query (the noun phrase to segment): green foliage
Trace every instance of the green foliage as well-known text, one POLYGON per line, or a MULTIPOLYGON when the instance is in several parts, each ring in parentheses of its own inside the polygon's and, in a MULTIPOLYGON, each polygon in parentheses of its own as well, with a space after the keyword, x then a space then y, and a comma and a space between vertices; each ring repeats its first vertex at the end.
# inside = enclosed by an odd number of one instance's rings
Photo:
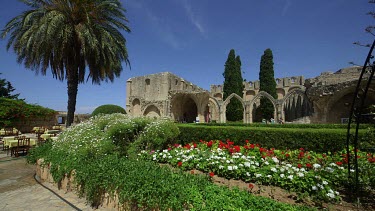
MULTIPOLYGON (((192 124, 190 125, 199 126, 229 126, 250 127, 261 127, 282 128, 303 128, 322 129, 347 129, 347 124, 273 124, 255 123, 247 124, 240 122, 219 123, 214 123, 213 122, 209 123, 192 124)), ((373 126, 370 124, 360 124, 358 129, 366 129, 373 126)), ((355 124, 351 124, 351 128, 355 128, 356 126, 355 124)))
POLYGON ((179 134, 179 129, 175 123, 169 120, 157 120, 147 125, 135 142, 130 145, 128 153, 133 156, 140 152, 141 150, 148 149, 162 149, 169 144, 175 143, 175 139, 179 134))
POLYGON ((15 122, 22 121, 29 119, 30 119, 45 117, 53 116, 57 113, 54 110, 37 105, 28 104, 26 103, 22 100, 17 100, 5 98, 0 97, 0 127, 8 126, 12 126, 15 122))
POLYGON ((112 139, 113 143, 115 144, 117 149, 116 149, 120 154, 125 155, 127 154, 128 146, 132 143, 133 143, 140 133, 144 130, 146 126, 152 122, 152 120, 148 118, 139 117, 137 118, 133 118, 117 119, 116 121, 110 122, 109 123, 107 127, 106 131, 108 138, 112 139))
MULTIPOLYGON (((181 143, 189 143, 195 141, 203 140, 207 141, 212 140, 229 140, 233 141, 238 145, 242 145, 247 139, 252 143, 259 143, 261 146, 269 148, 288 149, 298 149, 302 147, 308 150, 312 150, 318 152, 327 152, 329 151, 334 152, 345 148, 347 131, 346 129, 329 129, 293 128, 283 128, 261 127, 237 127, 229 126, 225 127, 221 126, 203 126, 185 125, 182 124, 178 125, 180 132, 179 139, 181 143)), ((359 130, 359 138, 364 139, 366 130, 359 130)))
MULTIPOLYGON (((260 91, 264 91, 271 95, 273 98, 277 99, 276 88, 276 82, 274 78, 274 71, 273 64, 274 66, 273 59, 273 55, 271 49, 266 49, 263 54, 261 58, 260 67, 259 77, 260 83, 260 91)), ((262 114, 262 118, 269 119, 273 117, 274 111, 275 109, 269 99, 265 98, 261 98, 260 103, 260 109, 262 114)))
MULTIPOLYGON (((9 81, 0 78, 0 97, 4 98, 13 99, 18 99, 19 94, 10 94, 15 91, 15 89, 9 81)), ((1 76, 1 72, 0 74, 1 76)))
POLYGON ((17 61, 24 64, 26 68, 34 70, 38 73, 45 75, 48 69, 50 69, 54 78, 62 81, 67 79, 68 95, 68 106, 67 123, 68 127, 73 122, 78 88, 78 83, 84 83, 88 78, 92 78, 92 83, 99 84, 103 81, 113 81, 115 77, 119 77, 122 70, 122 62, 129 64, 126 40, 120 31, 130 32, 125 15, 125 10, 119 0, 93 1, 47 1, 32 0, 28 1, 21 1, 30 8, 24 12, 10 20, 2 30, 1 37, 4 38, 9 34, 7 49, 12 47, 17 56, 17 61), (86 70, 89 70, 89 76, 85 77, 86 70))
MULTIPOLYGON (((233 93, 235 93, 241 97, 242 97, 243 87, 243 81, 241 69, 241 61, 239 56, 236 57, 235 52, 232 48, 228 55, 227 60, 225 64, 225 69, 223 74, 224 78, 224 86, 223 90, 224 94, 224 100, 233 93)), ((228 121, 237 121, 243 119, 243 107, 241 102, 236 98, 232 98, 226 109, 226 116, 228 121)))
POLYGON ((106 114, 119 113, 126 114, 126 113, 125 109, 117 105, 107 104, 108 105, 103 105, 98 107, 92 112, 92 116, 95 116, 99 114, 106 114))

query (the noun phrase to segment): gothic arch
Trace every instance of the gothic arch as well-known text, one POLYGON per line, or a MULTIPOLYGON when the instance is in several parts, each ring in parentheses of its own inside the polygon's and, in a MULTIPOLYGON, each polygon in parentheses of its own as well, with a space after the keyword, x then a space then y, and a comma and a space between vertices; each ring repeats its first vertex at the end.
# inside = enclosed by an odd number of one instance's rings
POLYGON ((223 104, 223 107, 227 108, 226 107, 229 103, 232 98, 234 97, 238 99, 241 103, 243 107, 244 108, 245 108, 245 104, 243 100, 240 96, 235 93, 233 93, 229 95, 225 100, 223 104))
POLYGON ((220 108, 219 103, 217 99, 213 97, 209 97, 209 101, 210 109, 211 120, 215 120, 216 122, 220 122, 220 108))
POLYGON ((253 104, 257 102, 256 101, 262 97, 265 97, 269 99, 272 103, 275 109, 276 109, 276 101, 271 95, 264 91, 260 91, 250 102, 250 108, 252 111, 253 104))
POLYGON ((132 100, 132 109, 131 109, 133 117, 134 116, 141 116, 142 112, 141 114, 141 103, 139 99, 137 98, 136 98, 132 100))
POLYGON ((237 98, 241 103, 243 107, 243 122, 245 123, 247 122, 246 113, 246 105, 242 98, 238 95, 236 93, 232 93, 226 98, 222 105, 221 113, 220 118, 221 122, 223 122, 225 123, 227 118, 226 117, 226 108, 230 101, 233 97, 237 98))
POLYGON ((151 104, 146 106, 143 112, 143 116, 150 117, 154 117, 158 118, 161 117, 160 109, 156 106, 153 104, 151 104))
POLYGON ((312 115, 313 111, 313 107, 304 90, 298 87, 296 87, 289 91, 283 100, 281 104, 281 110, 283 113, 283 119, 286 121, 292 121, 303 117, 310 116, 312 115))

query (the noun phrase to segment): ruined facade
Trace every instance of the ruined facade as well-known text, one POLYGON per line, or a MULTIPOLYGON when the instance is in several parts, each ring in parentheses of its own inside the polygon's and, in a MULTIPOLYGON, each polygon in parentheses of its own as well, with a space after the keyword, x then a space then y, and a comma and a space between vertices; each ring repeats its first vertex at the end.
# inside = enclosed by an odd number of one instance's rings
MULTIPOLYGON (((305 80, 303 76, 280 78, 276 78, 277 99, 275 99, 267 93, 259 90, 259 81, 254 81, 244 82, 244 89, 241 97, 234 93, 223 100, 223 85, 211 85, 210 91, 205 90, 169 72, 165 72, 138 77, 131 78, 127 81, 126 92, 127 90, 126 107, 127 113, 136 116, 163 117, 168 117, 178 122, 192 122, 196 121, 203 122, 213 121, 220 122, 226 122, 226 106, 233 100, 239 100, 243 106, 243 123, 249 123, 260 121, 257 109, 259 107, 261 98, 265 98, 271 101, 274 107, 274 118, 276 121, 280 119, 287 122, 316 123, 339 123, 348 117, 351 101, 361 69, 361 67, 350 67, 338 71, 334 73, 330 72, 324 72, 318 77, 305 80)), ((374 87, 370 88, 366 104, 370 105, 375 103, 374 87)))

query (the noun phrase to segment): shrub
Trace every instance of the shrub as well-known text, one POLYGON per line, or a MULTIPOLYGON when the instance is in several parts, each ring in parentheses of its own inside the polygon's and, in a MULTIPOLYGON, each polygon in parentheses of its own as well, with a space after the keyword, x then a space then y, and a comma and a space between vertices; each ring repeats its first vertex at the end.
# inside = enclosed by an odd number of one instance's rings
POLYGON ((175 139, 179 134, 179 129, 175 123, 169 120, 162 119, 149 123, 136 140, 136 141, 132 143, 128 152, 130 154, 134 155, 139 152, 143 149, 161 149, 165 147, 169 144, 175 143, 175 139))
POLYGON ((37 105, 29 104, 26 103, 22 100, 16 100, 0 97, 0 127, 9 126, 13 126, 16 122, 23 121, 31 120, 35 118, 42 117, 48 117, 48 116, 52 117, 57 113, 54 110, 37 105))
POLYGON ((126 113, 125 109, 119 106, 110 104, 106 104, 108 105, 103 105, 98 107, 92 112, 92 116, 95 116, 99 114, 106 114, 119 113, 126 114, 126 113))
POLYGON ((116 146, 117 149, 120 153, 125 155, 128 148, 128 145, 132 143, 140 133, 144 130, 147 125, 151 123, 152 120, 148 118, 138 117, 136 118, 129 118, 119 119, 116 121, 109 122, 106 128, 106 132, 107 136, 111 139, 116 146))
MULTIPOLYGON (((347 131, 344 129, 322 129, 300 128, 281 128, 259 127, 237 127, 229 126, 225 127, 221 126, 200 126, 179 124, 178 126, 181 133, 177 139, 182 143, 189 143, 195 141, 203 140, 207 141, 212 140, 229 140, 233 141, 238 145, 243 145, 247 139, 252 143, 258 143, 267 148, 292 149, 298 149, 302 147, 308 150, 312 150, 317 152, 338 151, 345 148, 347 131)), ((366 130, 359 130, 359 138, 362 139, 365 135, 366 130)))

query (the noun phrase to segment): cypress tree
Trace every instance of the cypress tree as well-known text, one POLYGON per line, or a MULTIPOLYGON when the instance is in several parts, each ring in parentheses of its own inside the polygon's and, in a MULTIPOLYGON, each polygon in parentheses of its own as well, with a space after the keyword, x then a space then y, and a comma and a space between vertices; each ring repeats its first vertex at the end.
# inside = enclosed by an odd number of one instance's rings
MULTIPOLYGON (((228 55, 227 60, 225 64, 225 69, 223 74, 224 78, 224 89, 223 87, 224 97, 223 95, 224 100, 233 93, 235 93, 241 97, 242 97, 243 93, 243 82, 241 70, 241 61, 239 56, 236 57, 235 52, 232 48, 228 55)), ((238 121, 243 119, 243 107, 240 101, 236 98, 232 98, 230 103, 227 105, 226 112, 226 116, 228 121, 238 121)))
MULTIPOLYGON (((273 57, 272 51, 269 48, 264 51, 264 53, 261 58, 260 67, 259 79, 260 81, 260 91, 264 91, 266 92, 276 99, 277 99, 276 88, 276 82, 274 78, 273 57)), ((260 109, 262 114, 262 118, 268 119, 273 118, 274 110, 275 109, 271 102, 266 98, 261 98, 260 101, 260 109)))

